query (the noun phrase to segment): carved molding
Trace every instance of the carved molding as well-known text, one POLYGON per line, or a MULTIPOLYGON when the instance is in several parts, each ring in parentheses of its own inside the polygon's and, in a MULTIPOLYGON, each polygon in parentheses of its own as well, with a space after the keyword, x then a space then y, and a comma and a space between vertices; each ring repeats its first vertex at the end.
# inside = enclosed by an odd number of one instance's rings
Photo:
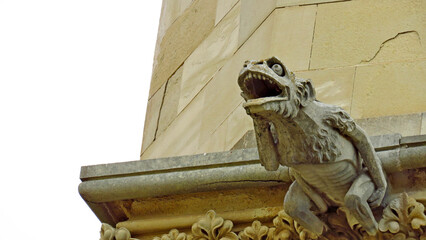
POLYGON ((117 229, 108 224, 104 223, 102 223, 100 234, 100 240, 136 240, 138 239, 131 238, 131 234, 129 230, 125 228, 119 228, 117 229))
MULTIPOLYGON (((324 214, 323 219, 328 226, 328 230, 321 236, 317 236, 300 225, 282 210, 278 214, 271 223, 262 223, 257 220, 253 221, 251 225, 238 232, 233 232, 233 224, 231 220, 226 220, 219 216, 212 210, 208 211, 205 216, 192 225, 191 234, 181 233, 176 229, 172 229, 168 234, 153 238, 153 240, 308 240, 312 239, 325 240, 372 240, 376 239, 387 240, 426 240, 426 218, 424 205, 405 193, 403 193, 389 203, 387 207, 383 210, 383 214, 379 223, 379 231, 376 237, 369 236, 359 223, 347 213, 344 208, 340 208, 335 211, 324 214)), ((131 240, 130 232, 124 228, 116 229, 107 224, 102 224, 100 240, 131 240)))

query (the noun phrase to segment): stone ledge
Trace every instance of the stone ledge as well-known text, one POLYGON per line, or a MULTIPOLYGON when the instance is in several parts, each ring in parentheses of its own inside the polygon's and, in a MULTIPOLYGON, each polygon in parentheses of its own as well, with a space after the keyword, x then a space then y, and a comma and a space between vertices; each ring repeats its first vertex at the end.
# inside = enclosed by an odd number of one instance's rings
MULTIPOLYGON (((96 202, 104 202, 127 199, 164 196, 174 194, 180 194, 193 192, 235 188, 272 185, 290 181, 287 167, 280 167, 278 171, 272 172, 265 171, 259 163, 258 153, 256 148, 214 153, 208 153, 196 155, 136 161, 88 166, 81 167, 81 178, 82 182, 79 187, 80 193, 85 201, 96 202)), ((426 135, 402 137, 398 134, 389 135, 373 136, 371 140, 383 163, 383 166, 387 173, 391 173, 408 169, 426 167, 424 159, 426 155, 426 135)))
MULTIPOLYGON (((79 193, 101 222, 128 228, 133 233, 160 233, 176 225, 175 223, 185 219, 184 229, 190 226, 189 222, 204 212, 206 208, 213 208, 221 214, 230 214, 229 219, 243 225, 259 218, 271 219, 280 209, 284 195, 291 181, 287 167, 280 167, 277 171, 271 172, 267 171, 259 164, 257 148, 250 148, 214 153, 208 153, 196 155, 96 165, 82 167, 81 174, 82 182, 79 186, 79 193), (234 212, 242 211, 248 207, 252 209, 244 215, 244 219, 234 212), (157 226, 157 223, 162 223, 161 227, 147 229, 143 226, 157 226)), ((397 134, 370 137, 372 142, 395 189, 395 193, 405 191, 421 202, 426 202, 425 191, 419 183, 424 181, 424 172, 426 168, 426 135, 403 137, 397 134), (411 184, 406 181, 416 181, 411 184)))

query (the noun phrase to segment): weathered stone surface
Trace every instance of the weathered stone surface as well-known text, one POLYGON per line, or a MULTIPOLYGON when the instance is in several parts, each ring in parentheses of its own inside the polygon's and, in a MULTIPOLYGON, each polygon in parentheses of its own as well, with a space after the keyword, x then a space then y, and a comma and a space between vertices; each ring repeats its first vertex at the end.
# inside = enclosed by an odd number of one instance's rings
POLYGON ((195 0, 186 11, 178 18, 173 23, 166 31, 162 40, 157 46, 157 50, 154 59, 152 81, 151 79, 150 96, 151 96, 156 92, 179 67, 184 61, 207 36, 210 33, 214 26, 216 11, 216 1, 206 0, 195 0))
POLYGON ((323 3, 327 3, 345 1, 349 1, 347 0, 277 0, 277 7, 284 7, 302 5, 316 4, 323 3))
POLYGON ((177 18, 181 16, 184 11, 188 8, 193 1, 194 0, 178 0, 180 1, 172 0, 163 0, 159 26, 157 40, 157 42, 161 42, 162 39, 164 35, 167 30, 177 18))
POLYGON ((276 0, 241 0, 241 21, 240 25, 239 34, 238 46, 244 43, 250 36, 262 23, 276 7, 276 0))
POLYGON ((253 125, 252 120, 249 116, 248 117, 245 110, 242 106, 242 102, 229 116, 226 120, 227 126, 228 127, 226 135, 226 141, 225 150, 230 150, 241 138, 246 132, 253 129, 253 125))
POLYGON ((411 136, 420 134, 421 124, 421 113, 416 114, 401 115, 391 116, 387 116, 383 117, 373 118, 360 119, 356 120, 357 124, 361 126, 370 136, 387 134, 398 133, 404 136, 411 136))
POLYGON ((419 33, 415 31, 407 31, 405 32, 399 33, 393 38, 389 39, 385 42, 380 45, 379 49, 374 56, 366 60, 363 60, 362 63, 382 63, 391 61, 397 59, 397 61, 404 61, 413 60, 426 57, 425 50, 422 46, 422 44, 419 33))
POLYGON ((199 116, 203 116, 205 111, 204 102, 204 96, 202 91, 187 107, 184 111, 182 111, 168 127, 141 156, 142 159, 165 157, 187 155, 196 153, 199 146, 199 138, 201 130, 201 120, 199 116))
POLYGON ((203 143, 218 127, 241 102, 240 91, 237 84, 231 82, 238 77, 238 70, 246 60, 250 59, 267 58, 269 48, 268 44, 258 44, 261 43, 270 41, 270 35, 273 29, 273 18, 268 18, 244 44, 238 50, 226 63, 206 86, 201 92, 205 91, 205 107, 209 109, 208 111, 204 111, 202 117, 202 134, 200 140, 203 143))
POLYGON ((346 111, 350 112, 352 99, 353 86, 355 70, 355 67, 347 67, 343 68, 329 69, 321 70, 317 70, 302 72, 296 72, 295 74, 300 77, 307 79, 311 79, 315 88, 316 92, 317 99, 322 102, 339 106, 346 110, 346 111))
POLYGON ((200 141, 200 147, 198 151, 200 153, 208 153, 225 151, 226 150, 225 145, 228 127, 228 122, 224 121, 214 132, 203 141, 200 141))
POLYGON ((185 66, 181 66, 169 80, 167 81, 165 89, 165 93, 163 102, 159 118, 157 136, 161 135, 164 130, 168 127, 173 120, 174 120, 178 113, 178 109, 179 99, 181 91, 181 84, 183 68, 185 66))
POLYGON ((182 111, 187 105, 198 93, 212 77, 234 53, 237 48, 239 21, 240 6, 238 3, 214 29, 211 33, 188 58, 185 62, 185 66, 183 72, 181 88, 181 96, 179 100, 179 105, 178 112, 182 111))
POLYGON ((318 5, 317 15, 311 62, 311 68, 315 69, 320 68, 354 65, 368 62, 377 57, 381 59, 380 61, 398 61, 410 59, 424 58, 426 53, 426 13, 424 10, 426 7, 426 2, 422 0, 408 0, 404 1, 384 0, 368 1, 370 0, 361 0, 359 1, 348 1, 329 4, 322 4, 318 5))
MULTIPOLYGON (((276 56, 285 62, 288 67, 293 71, 301 70, 305 70, 309 68, 312 40, 314 29, 317 6, 313 5, 312 6, 294 7, 276 9, 271 17, 273 17, 274 25, 274 29, 271 34, 270 43, 270 55, 276 56)), ((266 43, 258 43, 262 45, 266 43)))
POLYGON ((262 24, 234 55, 213 78, 205 87, 206 95, 206 99, 205 104, 209 109, 203 117, 202 133, 201 142, 204 142, 210 135, 228 116, 236 107, 240 103, 241 99, 238 95, 239 91, 237 84, 229 84, 229 79, 236 79, 238 75, 237 69, 241 68, 243 62, 250 59, 258 59, 265 58, 269 55, 271 51, 280 51, 282 50, 290 56, 296 56, 302 53, 299 51, 305 51, 305 57, 295 57, 293 60, 289 59, 290 64, 300 68, 307 68, 309 57, 309 50, 304 49, 303 47, 309 48, 310 39, 308 42, 302 41, 286 37, 287 41, 272 43, 271 36, 276 32, 290 32, 310 38, 312 37, 313 25, 316 6, 306 6, 279 10, 274 12, 270 17, 265 20, 262 24), (302 22, 301 30, 296 30, 296 27, 291 25, 291 16, 302 22), (305 62, 301 66, 299 62, 305 62), (290 50, 284 50, 285 48, 290 50))
POLYGON ((421 129, 421 134, 426 134, 426 112, 424 112, 423 114, 422 112, 422 116, 421 129))
POLYGON ((228 13, 239 0, 217 0, 217 7, 216 12, 215 25, 217 25, 223 18, 223 17, 227 15, 228 13))
POLYGON ((159 91, 156 92, 148 101, 144 126, 143 138, 141 152, 142 154, 147 148, 154 140, 156 135, 157 127, 160 111, 162 105, 165 87, 165 84, 163 84, 159 91))
POLYGON ((318 213, 330 213, 329 207, 336 206, 344 208, 349 220, 353 219, 358 225, 371 236, 375 236, 378 230, 376 220, 372 210, 380 205, 383 201, 388 188, 388 182, 380 160, 371 142, 366 134, 345 111, 336 106, 323 103, 317 101, 314 88, 309 80, 297 78, 276 56, 262 61, 254 60, 246 62, 237 79, 245 101, 243 105, 249 115, 253 120, 261 164, 269 171, 276 171, 280 165, 288 167, 291 175, 295 179, 286 194, 284 201, 284 210, 315 238, 324 234, 324 230, 328 226, 323 219, 318 218, 318 213), (368 174, 356 170, 365 168, 368 174), (320 211, 312 211, 313 207, 320 211), (362 164, 358 156, 362 157, 362 164))
POLYGON ((354 89, 351 115, 356 119, 383 116, 408 114, 425 111, 426 107, 426 61, 420 61, 418 62, 392 63, 383 65, 377 65, 361 66, 356 68, 356 74, 354 84, 354 89))
POLYGON ((254 131, 255 130, 250 130, 246 132, 231 149, 232 150, 240 149, 253 148, 257 148, 256 137, 254 131))

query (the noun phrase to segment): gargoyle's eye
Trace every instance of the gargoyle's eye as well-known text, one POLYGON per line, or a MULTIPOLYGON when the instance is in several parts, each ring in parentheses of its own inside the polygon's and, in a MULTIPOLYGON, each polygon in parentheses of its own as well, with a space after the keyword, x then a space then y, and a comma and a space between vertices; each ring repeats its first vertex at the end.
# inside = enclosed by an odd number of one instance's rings
POLYGON ((273 64, 271 68, 277 75, 282 76, 284 75, 284 71, 282 66, 279 64, 273 64))

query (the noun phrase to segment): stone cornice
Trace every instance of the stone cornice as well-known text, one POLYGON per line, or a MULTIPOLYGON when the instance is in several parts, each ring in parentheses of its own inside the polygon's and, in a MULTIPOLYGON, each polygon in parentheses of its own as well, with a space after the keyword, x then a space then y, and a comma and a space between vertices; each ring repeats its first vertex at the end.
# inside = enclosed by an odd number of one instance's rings
MULTIPOLYGON (((166 196, 168 195, 217 190, 231 189, 258 186, 269 186, 291 181, 286 167, 280 167, 278 171, 272 172, 265 171, 259 162, 257 149, 253 148, 214 153, 208 153, 195 155, 107 164, 81 167, 81 177, 82 182, 79 187, 79 191, 85 202, 97 203, 129 199, 166 196)), ((387 173, 391 173, 409 169, 426 167, 426 135, 403 137, 397 134, 385 135, 371 137, 373 143, 387 173)))

